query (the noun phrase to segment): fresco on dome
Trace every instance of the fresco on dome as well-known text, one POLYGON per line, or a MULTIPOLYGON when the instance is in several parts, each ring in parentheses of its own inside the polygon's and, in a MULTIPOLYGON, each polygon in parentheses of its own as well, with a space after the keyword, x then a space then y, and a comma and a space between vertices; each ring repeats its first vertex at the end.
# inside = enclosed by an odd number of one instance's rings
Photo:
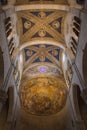
POLYGON ((65 84, 61 79, 58 79, 45 77, 43 78, 36 78, 29 80, 23 87, 22 85, 21 92, 21 104, 23 109, 27 112, 31 114, 42 115, 48 115, 56 113, 62 110, 64 107, 66 103, 67 95, 67 90, 65 84))
POLYGON ((62 73, 61 70, 58 70, 60 69, 54 66, 46 65, 36 65, 34 66, 29 68, 25 70, 24 74, 26 75, 23 75, 23 79, 27 80, 28 80, 32 78, 39 77, 47 77, 45 76, 50 77, 57 77, 55 78, 60 77, 62 77, 62 73), (26 79, 25 78, 26 76, 26 79))

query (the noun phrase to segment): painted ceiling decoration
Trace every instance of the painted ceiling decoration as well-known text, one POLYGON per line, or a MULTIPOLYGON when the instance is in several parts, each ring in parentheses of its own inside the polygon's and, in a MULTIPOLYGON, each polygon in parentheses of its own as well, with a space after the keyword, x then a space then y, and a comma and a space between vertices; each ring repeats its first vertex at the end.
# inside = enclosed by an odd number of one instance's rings
POLYGON ((24 82, 26 82, 31 79, 33 78, 40 77, 50 77, 53 78, 51 77, 55 78, 59 78, 59 77, 63 79, 63 74, 61 70, 57 67, 54 65, 46 64, 48 63, 42 64, 41 63, 39 64, 32 65, 25 69, 24 73, 23 71, 22 85, 26 83, 24 82))
POLYGON ((20 43, 22 44, 29 41, 36 40, 53 40, 59 42, 63 44, 65 43, 64 34, 64 21, 66 16, 66 12, 65 11, 61 11, 57 10, 59 11, 48 10, 47 12, 47 10, 43 11, 45 10, 34 11, 30 10, 32 11, 22 11, 17 13, 18 17, 18 27, 20 28, 19 32, 20 38, 20 43))
MULTIPOLYGON (((66 102, 67 96, 67 90, 62 70, 62 54, 63 50, 59 47, 54 45, 50 45, 45 42, 44 41, 50 41, 54 43, 55 42, 59 44, 65 45, 64 28, 64 24, 67 13, 66 11, 56 10, 27 10, 25 11, 21 11, 17 12, 18 20, 18 29, 20 41, 20 46, 26 43, 39 41, 37 44, 27 46, 27 47, 23 48, 23 57, 24 69, 23 76, 21 84, 21 92, 20 96, 22 109, 24 109, 27 113, 31 114, 42 115, 49 115, 54 114, 61 111, 64 107, 66 102), (40 45, 41 41, 42 41, 45 43, 41 44, 40 45)), ((18 1, 20 5, 23 1, 26 4, 32 2, 39 2, 43 3, 48 2, 48 3, 52 2, 57 3, 61 3, 64 1, 67 3, 66 0, 39 0, 32 0, 34 1, 28 0, 20 0, 22 1, 16 0, 18 1)))
POLYGON ((62 79, 51 78, 47 77, 40 77, 42 78, 38 77, 40 78, 36 78, 29 80, 23 87, 22 85, 21 92, 21 97, 20 95, 21 101, 21 105, 22 107, 27 113, 39 115, 48 115, 56 113, 61 111, 65 105, 67 97, 67 89, 64 82, 63 83, 62 79))
POLYGON ((60 68, 60 65, 61 59, 60 59, 62 51, 59 47, 51 45, 39 44, 40 45, 36 44, 38 45, 34 45, 24 48, 23 52, 24 56, 24 60, 25 68, 28 68, 26 67, 32 65, 30 64, 41 63, 47 63, 56 65, 58 67, 59 66, 60 68))
POLYGON ((47 4, 56 4, 54 3, 58 4, 62 4, 67 5, 68 4, 68 0, 16 0, 16 4, 33 4, 38 3, 45 4, 49 3, 47 4))

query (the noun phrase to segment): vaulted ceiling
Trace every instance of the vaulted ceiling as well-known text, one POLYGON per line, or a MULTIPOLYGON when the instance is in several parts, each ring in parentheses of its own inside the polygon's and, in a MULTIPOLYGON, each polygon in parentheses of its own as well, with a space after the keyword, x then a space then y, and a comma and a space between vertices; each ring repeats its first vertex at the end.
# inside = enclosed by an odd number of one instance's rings
POLYGON ((60 65, 61 61, 61 57, 60 59, 62 51, 59 47, 51 45, 39 44, 40 45, 36 44, 38 45, 34 45, 24 48, 23 52, 24 54, 24 66, 26 69, 28 65, 29 67, 31 64, 40 63, 45 63, 54 64, 54 65, 59 67, 60 69, 61 67, 61 63, 60 65))
MULTIPOLYGON (((67 15, 67 11, 50 9, 52 10, 44 9, 32 9, 26 10, 26 9, 17 12, 18 21, 17 25, 18 29, 20 44, 20 48, 22 45, 22 50, 24 67, 23 76, 21 84, 21 101, 22 107, 25 111, 30 113, 33 114, 41 114, 39 115, 52 114, 58 112, 63 108, 66 102, 67 93, 66 88, 65 82, 62 69, 62 58, 63 48, 61 48, 61 45, 65 47, 65 37, 64 33, 65 25, 65 20, 67 15), (49 45, 47 41, 51 41, 49 43, 49 45), (31 44, 32 42, 36 44, 31 44), (54 42, 56 43, 58 44, 54 44, 54 42)), ((54 3, 61 4, 68 4, 66 0, 53 0, 47 1, 49 0, 44 1, 40 0, 35 0, 33 1, 29 0, 21 1, 17 0, 17 4, 32 4, 39 3, 44 4, 49 3, 56 4, 54 3)))
POLYGON ((58 10, 59 11, 49 10, 30 10, 28 11, 20 11, 17 13, 18 17, 18 26, 20 30, 19 31, 20 39, 20 43, 23 44, 26 42, 38 40, 51 40, 59 42, 62 44, 66 43, 65 42, 64 35, 64 23, 67 12, 66 11, 62 11, 58 10))
POLYGON ((62 74, 62 58, 61 60, 62 54, 62 49, 58 47, 53 45, 43 44, 36 44, 38 45, 34 45, 26 47, 23 49, 24 65, 23 81, 26 80, 28 80, 32 78, 39 77, 44 77, 48 76, 55 77, 57 78, 62 76, 63 72, 62 74))

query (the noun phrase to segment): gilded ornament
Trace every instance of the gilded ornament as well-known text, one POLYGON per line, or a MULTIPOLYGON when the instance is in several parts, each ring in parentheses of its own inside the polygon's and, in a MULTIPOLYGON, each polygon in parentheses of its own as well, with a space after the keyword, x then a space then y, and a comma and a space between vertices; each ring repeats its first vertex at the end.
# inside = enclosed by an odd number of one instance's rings
POLYGON ((52 54, 53 56, 57 56, 58 55, 58 51, 56 50, 52 50, 52 54))
POLYGON ((39 12, 38 16, 42 19, 46 17, 46 13, 44 12, 39 12))
POLYGON ((39 46, 40 48, 44 48, 47 47, 43 44, 40 44, 39 46))
POLYGON ((38 35, 41 37, 45 37, 46 33, 46 31, 42 29, 40 31, 39 29, 38 35))
POLYGON ((58 21, 54 21, 52 24, 53 28, 58 29, 60 27, 60 23, 58 21))
POLYGON ((39 58, 41 62, 44 62, 45 60, 45 56, 43 55, 42 54, 39 58))
POLYGON ((24 27, 27 29, 29 29, 31 26, 31 22, 27 21, 24 23, 24 27))
POLYGON ((30 50, 29 49, 26 53, 27 56, 32 56, 32 51, 30 50))

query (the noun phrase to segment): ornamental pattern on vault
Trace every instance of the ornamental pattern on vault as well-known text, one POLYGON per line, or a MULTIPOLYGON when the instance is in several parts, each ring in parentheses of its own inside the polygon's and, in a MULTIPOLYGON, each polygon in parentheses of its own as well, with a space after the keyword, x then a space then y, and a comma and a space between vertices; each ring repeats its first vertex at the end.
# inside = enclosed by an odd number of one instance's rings
POLYGON ((61 68, 61 57, 62 51, 59 47, 51 45, 45 44, 47 45, 43 44, 36 44, 38 45, 34 45, 24 48, 23 52, 24 56, 24 66, 25 64, 24 69, 25 69, 32 64, 41 63, 46 63, 53 64, 60 68, 61 68))
POLYGON ((39 4, 37 3, 46 4, 56 4, 54 3, 59 4, 64 4, 64 5, 68 4, 68 1, 66 0, 16 0, 16 4, 37 4, 35 3, 39 4))
POLYGON ((38 11, 34 11, 30 10, 32 11, 22 11, 17 13, 18 19, 18 24, 20 39, 20 43, 22 44, 29 41, 34 40, 44 40, 42 39, 47 40, 51 40, 56 41, 61 43, 65 43, 64 36, 64 22, 66 14, 66 12, 64 11, 44 11, 42 10, 38 11))
POLYGON ((27 112, 32 114, 41 115, 46 115, 53 114, 62 110, 65 105, 67 97, 67 90, 65 84, 61 79, 57 79, 45 77, 46 78, 36 78, 28 81, 25 86, 22 86, 21 91, 21 104, 23 109, 27 112))

